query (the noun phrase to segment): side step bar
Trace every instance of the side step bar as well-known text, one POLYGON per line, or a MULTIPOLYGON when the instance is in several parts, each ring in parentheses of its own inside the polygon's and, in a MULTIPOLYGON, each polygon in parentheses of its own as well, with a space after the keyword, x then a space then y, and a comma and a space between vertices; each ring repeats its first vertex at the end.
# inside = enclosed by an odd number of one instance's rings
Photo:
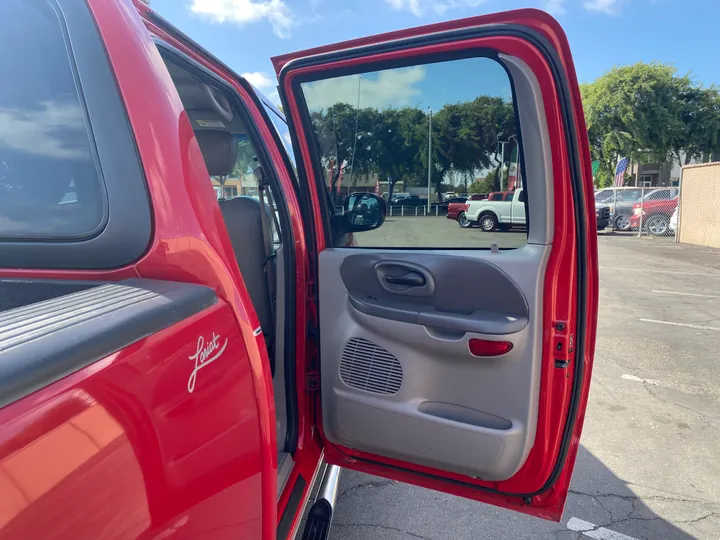
POLYGON ((334 513, 341 468, 334 465, 328 465, 321 483, 318 495, 308 514, 306 524, 302 536, 302 540, 326 540, 329 535, 331 523, 334 513))

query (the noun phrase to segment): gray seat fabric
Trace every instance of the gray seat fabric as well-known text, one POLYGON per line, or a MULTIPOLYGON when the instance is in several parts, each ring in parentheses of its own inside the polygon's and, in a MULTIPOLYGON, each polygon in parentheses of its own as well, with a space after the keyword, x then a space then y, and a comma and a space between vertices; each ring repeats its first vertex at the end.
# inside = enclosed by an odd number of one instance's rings
POLYGON ((194 132, 201 150, 208 171, 211 176, 223 176, 231 174, 237 161, 238 151, 238 146, 232 134, 226 131, 212 130, 203 130, 194 132))
MULTIPOLYGON (((265 263, 266 253, 273 253, 273 243, 270 231, 263 231, 261 221, 261 204, 259 200, 249 197, 238 197, 228 200, 223 200, 219 202, 237 261, 245 283, 250 295, 268 346, 273 343, 274 329, 273 312, 271 303, 274 293, 270 288, 265 270, 265 263)), ((266 264, 275 264, 275 259, 271 258, 266 264)))

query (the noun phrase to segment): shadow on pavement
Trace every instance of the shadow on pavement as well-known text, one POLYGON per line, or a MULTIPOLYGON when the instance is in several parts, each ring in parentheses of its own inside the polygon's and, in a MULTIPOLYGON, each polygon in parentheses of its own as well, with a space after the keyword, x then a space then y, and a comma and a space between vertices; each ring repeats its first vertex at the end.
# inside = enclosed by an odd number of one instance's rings
MULTIPOLYGON (((689 523, 712 516, 715 505, 711 502, 695 500, 680 494, 659 492, 648 487, 646 497, 633 491, 628 483, 614 474, 594 455, 581 445, 578 454, 570 492, 561 523, 572 527, 579 520, 589 522, 598 527, 639 539, 692 539, 696 537, 685 532, 675 524, 658 515, 646 505, 646 501, 657 507, 667 508, 672 515, 678 518, 678 523, 689 523)), ((618 540, 629 540, 622 537, 613 537, 609 532, 603 536, 593 536, 599 538, 612 538, 618 540)), ((642 459, 642 456, 628 456, 628 459, 642 459)), ((662 474, 662 464, 658 464, 658 474, 662 474)))
MULTIPOLYGON (((381 540, 400 540, 412 538, 421 540, 462 539, 569 539, 594 538, 618 540, 711 538, 716 526, 717 505, 676 494, 659 493, 648 488, 647 501, 678 518, 677 523, 684 523, 700 536, 692 536, 652 511, 624 481, 616 476, 597 458, 581 446, 578 456, 573 481, 563 517, 559 524, 421 488, 345 470, 342 475, 331 540, 356 540, 370 538, 381 540)), ((658 463, 658 475, 663 466, 658 463)), ((642 459, 641 455, 630 459, 642 459)))

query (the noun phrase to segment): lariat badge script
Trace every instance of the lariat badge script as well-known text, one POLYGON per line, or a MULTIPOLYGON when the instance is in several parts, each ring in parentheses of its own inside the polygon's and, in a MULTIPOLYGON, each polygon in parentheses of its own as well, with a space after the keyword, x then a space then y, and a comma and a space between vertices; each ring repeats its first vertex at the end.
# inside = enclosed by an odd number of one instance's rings
POLYGON ((220 337, 213 333, 212 339, 206 344, 203 336, 200 336, 197 341, 196 353, 188 358, 195 361, 195 365, 188 381, 188 393, 194 392, 198 371, 211 363, 221 356, 227 345, 227 337, 221 347, 219 342, 220 337))

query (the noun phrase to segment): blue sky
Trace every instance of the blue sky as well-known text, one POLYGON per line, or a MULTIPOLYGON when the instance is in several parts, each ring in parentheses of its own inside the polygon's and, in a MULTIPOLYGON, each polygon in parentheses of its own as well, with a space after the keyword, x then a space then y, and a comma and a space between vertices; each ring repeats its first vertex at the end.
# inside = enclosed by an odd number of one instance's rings
POLYGON ((424 109, 429 107, 436 112, 445 105, 470 101, 481 95, 501 98, 509 102, 512 98, 511 86, 507 73, 497 61, 487 58, 468 58, 374 72, 352 75, 306 83, 302 85, 309 109, 313 111, 323 110, 341 101, 362 108, 370 107, 378 109, 397 108, 408 106, 424 109))
POLYGON ((691 71, 696 79, 706 85, 720 83, 720 46, 718 40, 720 13, 720 0, 305 0, 151 0, 151 7, 251 81, 270 97, 274 93, 275 79, 269 58, 275 55, 357 37, 441 21, 522 7, 544 8, 559 20, 568 34, 580 82, 589 82, 616 65, 655 60, 673 64, 682 74, 691 71))

